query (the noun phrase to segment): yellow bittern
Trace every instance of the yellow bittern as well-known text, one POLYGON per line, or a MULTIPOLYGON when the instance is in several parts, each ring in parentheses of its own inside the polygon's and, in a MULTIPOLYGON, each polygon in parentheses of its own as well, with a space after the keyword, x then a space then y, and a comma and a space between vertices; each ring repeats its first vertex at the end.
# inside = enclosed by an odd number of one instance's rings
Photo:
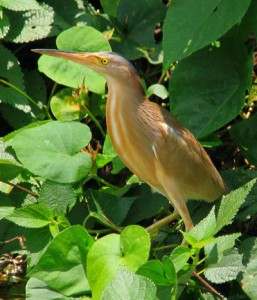
POLYGON ((205 151, 200 144, 188 130, 167 110, 157 104, 150 101, 146 96, 139 77, 131 63, 118 54, 110 52, 101 52, 95 53, 62 51, 46 49, 36 49, 35 52, 66 59, 83 65, 103 75, 107 79, 108 97, 106 109, 107 128, 114 148, 125 165, 136 175, 160 193, 166 196, 182 218, 188 231, 194 226, 186 205, 186 200, 197 199, 212 202, 224 194, 226 189, 223 180, 205 151))

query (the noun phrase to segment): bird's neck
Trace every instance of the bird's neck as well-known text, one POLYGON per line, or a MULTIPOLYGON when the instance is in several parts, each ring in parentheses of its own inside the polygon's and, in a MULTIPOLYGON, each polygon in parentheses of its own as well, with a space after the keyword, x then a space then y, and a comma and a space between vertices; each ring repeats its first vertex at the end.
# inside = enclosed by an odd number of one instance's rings
POLYGON ((111 138, 112 143, 118 154, 122 156, 121 149, 121 137, 127 139, 129 135, 133 132, 133 127, 137 127, 137 123, 139 122, 138 117, 139 108, 144 101, 145 97, 144 91, 141 82, 134 79, 133 77, 124 82, 120 79, 112 82, 112 80, 107 80, 108 90, 108 97, 106 109, 106 114, 107 128, 111 138))
POLYGON ((142 85, 141 80, 137 75, 132 77, 117 79, 113 80, 112 78, 107 78, 108 94, 108 100, 109 104, 115 105, 121 110, 125 109, 135 108, 146 99, 146 96, 142 85))

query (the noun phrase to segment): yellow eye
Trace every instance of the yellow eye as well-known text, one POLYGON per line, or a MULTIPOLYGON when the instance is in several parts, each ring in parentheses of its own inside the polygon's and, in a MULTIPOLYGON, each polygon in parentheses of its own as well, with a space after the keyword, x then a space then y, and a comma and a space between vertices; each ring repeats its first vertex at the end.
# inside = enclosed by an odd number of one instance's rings
POLYGON ((110 61, 106 58, 102 58, 101 61, 101 62, 103 65, 107 65, 109 62, 110 61))

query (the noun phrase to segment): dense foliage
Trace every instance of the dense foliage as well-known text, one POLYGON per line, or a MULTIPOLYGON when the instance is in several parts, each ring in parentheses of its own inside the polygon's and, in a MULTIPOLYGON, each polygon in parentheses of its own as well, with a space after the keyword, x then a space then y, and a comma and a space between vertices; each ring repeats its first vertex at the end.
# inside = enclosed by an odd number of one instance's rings
POLYGON ((9 295, 26 293, 27 299, 136 299, 223 299, 257 299, 257 241, 256 237, 257 195, 256 181, 257 147, 256 76, 254 72, 254 53, 257 30, 257 2, 253 0, 197 0, 193 1, 177 0, 168 1, 154 0, 104 0, 96 1, 68 0, 63 1, 45 0, 0 0, 0 104, 1 123, 0 158, 0 237, 1 241, 0 284, 2 292, 9 295), (151 224, 169 214, 170 208, 167 199, 153 191, 125 168, 112 147, 105 125, 106 88, 103 77, 84 67, 58 58, 41 56, 31 52, 32 48, 53 48, 78 51, 116 51, 135 63, 148 96, 174 113, 208 150, 231 192, 213 204, 192 201, 188 204, 196 228, 186 233, 181 221, 166 225, 158 232, 151 224))

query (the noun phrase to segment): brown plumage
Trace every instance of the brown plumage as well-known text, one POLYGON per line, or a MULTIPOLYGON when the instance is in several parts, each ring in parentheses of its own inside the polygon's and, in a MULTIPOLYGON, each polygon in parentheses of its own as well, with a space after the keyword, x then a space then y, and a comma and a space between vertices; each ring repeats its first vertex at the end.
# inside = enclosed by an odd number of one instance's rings
POLYGON ((35 50, 35 52, 68 59, 86 66, 98 72, 106 78, 108 87, 108 98, 106 110, 107 126, 113 145, 124 164, 135 174, 159 192, 167 197, 182 218, 188 230, 192 228, 193 224, 186 205, 186 199, 197 199, 212 202, 224 194, 226 189, 222 179, 206 152, 190 132, 169 112, 155 103, 151 102, 146 98, 141 82, 132 65, 125 59, 119 55, 110 52, 88 53, 81 53, 52 50, 39 50, 35 50))

